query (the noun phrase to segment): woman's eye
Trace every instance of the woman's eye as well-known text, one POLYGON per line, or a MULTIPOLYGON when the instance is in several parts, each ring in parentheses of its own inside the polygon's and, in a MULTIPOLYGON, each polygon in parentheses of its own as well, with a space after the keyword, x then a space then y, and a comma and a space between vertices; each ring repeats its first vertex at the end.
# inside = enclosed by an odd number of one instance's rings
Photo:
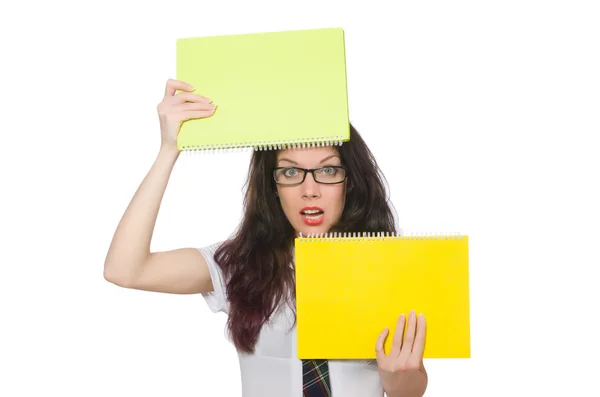
POLYGON ((332 167, 326 167, 322 169, 325 175, 326 174, 330 175, 335 174, 336 169, 332 167))
POLYGON ((290 168, 285 170, 284 171, 284 175, 290 177, 295 176, 297 172, 294 168, 290 168))

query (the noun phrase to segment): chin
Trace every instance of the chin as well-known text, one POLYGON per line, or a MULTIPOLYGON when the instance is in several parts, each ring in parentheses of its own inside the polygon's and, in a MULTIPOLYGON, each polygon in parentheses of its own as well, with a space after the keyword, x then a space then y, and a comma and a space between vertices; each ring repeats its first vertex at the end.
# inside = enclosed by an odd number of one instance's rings
POLYGON ((297 234, 300 233, 304 236, 318 234, 323 234, 328 232, 330 227, 329 225, 309 226, 303 224, 297 226, 296 229, 297 234))

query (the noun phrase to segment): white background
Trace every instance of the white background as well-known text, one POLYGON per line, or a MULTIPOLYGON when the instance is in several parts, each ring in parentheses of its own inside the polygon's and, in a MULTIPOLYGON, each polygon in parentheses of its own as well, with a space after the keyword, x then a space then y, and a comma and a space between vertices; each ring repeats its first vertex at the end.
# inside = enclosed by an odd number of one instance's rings
MULTIPOLYGON (((125 208, 156 157, 160 136, 156 109, 168 78, 175 77, 175 40, 181 37, 331 27, 345 28, 351 118, 384 169, 403 232, 458 232, 470 235, 472 360, 427 360, 430 382, 426 396, 461 396, 600 395, 598 372, 599 343, 597 270, 598 266, 600 154, 598 145, 600 97, 600 13, 594 1, 433 1, 344 3, 340 1, 265 2, 195 1, 162 2, 158 5, 120 1, 4 4, 0 12, 1 150, 0 392, 1 396, 240 396, 239 370, 235 351, 224 339, 225 316, 210 314, 200 295, 179 296, 121 289, 103 280, 103 263, 112 235, 125 208)), ((152 242, 152 250, 202 246, 226 238, 238 223, 249 154, 245 153, 191 158, 180 155, 165 195, 152 242)))

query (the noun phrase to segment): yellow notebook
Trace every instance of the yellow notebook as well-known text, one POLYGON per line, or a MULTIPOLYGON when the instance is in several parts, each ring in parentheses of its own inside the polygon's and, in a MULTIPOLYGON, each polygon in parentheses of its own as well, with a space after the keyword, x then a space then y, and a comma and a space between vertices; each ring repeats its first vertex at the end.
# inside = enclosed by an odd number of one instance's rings
POLYGON ((195 93, 211 98, 218 108, 211 117, 190 120, 183 123, 178 136, 178 146, 180 150, 222 150, 240 148, 263 150, 277 148, 340 144, 349 140, 350 122, 349 124, 344 34, 341 28, 314 29, 188 38, 178 39, 176 45, 177 79, 185 81, 196 88, 195 93))
POLYGON ((301 237, 295 239, 295 254, 298 354, 299 359, 317 358, 336 359, 374 359, 376 341, 381 331, 388 325, 390 331, 385 344, 385 352, 389 354, 398 317, 402 313, 408 315, 411 309, 424 314, 427 322, 427 330, 424 358, 470 358, 470 323, 468 249, 468 235, 411 236, 370 234, 361 236, 328 234, 323 237, 301 237))

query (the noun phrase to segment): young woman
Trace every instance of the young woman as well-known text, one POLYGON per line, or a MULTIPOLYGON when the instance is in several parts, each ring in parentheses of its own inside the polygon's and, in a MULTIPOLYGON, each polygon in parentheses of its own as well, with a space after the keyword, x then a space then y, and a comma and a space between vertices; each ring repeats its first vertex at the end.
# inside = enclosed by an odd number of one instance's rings
POLYGON ((212 312, 222 311, 228 314, 227 325, 231 341, 239 352, 243 397, 333 396, 338 397, 382 397, 384 390, 388 396, 418 397, 424 394, 427 384, 427 376, 422 359, 425 340, 425 319, 412 311, 408 316, 400 315, 390 352, 384 353, 383 345, 388 333, 387 327, 373 343, 377 360, 300 360, 295 356, 294 265, 293 240, 295 236, 329 232, 395 232, 396 228, 379 169, 364 141, 352 126, 350 141, 340 146, 253 152, 244 203, 245 209, 240 227, 229 240, 201 248, 184 248, 163 252, 150 252, 151 237, 161 201, 174 164, 179 156, 176 139, 181 123, 188 119, 210 117, 216 110, 210 99, 193 93, 194 88, 182 81, 168 80, 163 101, 158 105, 162 142, 157 159, 136 192, 117 228, 105 261, 104 275, 108 281, 126 288, 172 293, 202 293, 212 312))

